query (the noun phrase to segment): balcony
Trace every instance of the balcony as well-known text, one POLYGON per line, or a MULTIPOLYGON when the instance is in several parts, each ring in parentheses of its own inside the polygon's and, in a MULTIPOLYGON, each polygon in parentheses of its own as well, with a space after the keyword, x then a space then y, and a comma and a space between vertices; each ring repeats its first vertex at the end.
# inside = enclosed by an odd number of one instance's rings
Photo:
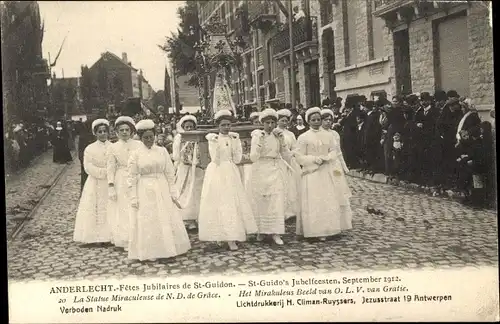
POLYGON ((249 24, 254 26, 259 29, 264 30, 269 30, 277 20, 277 11, 275 5, 268 0, 260 2, 258 1, 248 2, 248 18, 249 24))
POLYGON ((439 11, 448 11, 451 7, 467 3, 468 1, 449 2, 445 1, 430 1, 408 0, 375 0, 373 15, 383 18, 386 22, 388 27, 390 28, 402 23, 408 23, 413 20, 421 18, 425 18, 439 11))
MULTIPOLYGON (((293 43, 296 52, 304 49, 313 48, 317 49, 318 40, 317 23, 317 18, 312 16, 310 20, 306 19, 293 23, 293 43)), ((275 54, 274 57, 279 59, 287 55, 290 49, 289 34, 288 26, 276 34, 272 39, 272 47, 275 54)))

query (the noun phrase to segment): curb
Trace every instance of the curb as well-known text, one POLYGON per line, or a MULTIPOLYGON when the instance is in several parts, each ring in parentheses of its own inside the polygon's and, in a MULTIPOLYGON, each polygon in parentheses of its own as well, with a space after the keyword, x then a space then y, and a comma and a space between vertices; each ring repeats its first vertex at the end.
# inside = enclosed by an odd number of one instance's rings
POLYGON ((58 183, 62 176, 66 171, 71 166, 73 162, 72 163, 64 165, 59 172, 56 173, 46 184, 51 186, 45 190, 43 194, 40 198, 38 202, 20 222, 16 224, 12 232, 8 233, 7 240, 9 243, 15 240, 26 224, 30 219, 32 219, 38 209, 54 188, 58 183))
POLYGON ((460 201, 463 197, 463 195, 457 192, 450 190, 446 190, 443 195, 433 196, 434 190, 430 187, 424 187, 414 183, 407 183, 401 182, 397 180, 392 180, 387 176, 383 174, 378 173, 371 175, 354 170, 351 170, 347 175, 351 177, 366 180, 377 183, 385 184, 397 187, 413 190, 417 192, 424 193, 436 198, 447 198, 456 201, 460 201))

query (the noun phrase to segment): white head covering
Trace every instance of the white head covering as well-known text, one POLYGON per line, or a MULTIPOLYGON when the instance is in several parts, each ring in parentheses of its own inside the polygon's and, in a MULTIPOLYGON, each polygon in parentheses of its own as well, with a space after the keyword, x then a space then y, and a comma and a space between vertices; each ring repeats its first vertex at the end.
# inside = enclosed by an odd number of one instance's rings
POLYGON ((62 124, 59 120, 56 124, 56 128, 54 129, 58 130, 62 130, 62 124))
POLYGON ((318 107, 314 107, 310 108, 306 111, 305 116, 306 121, 309 121, 309 117, 313 114, 318 113, 321 115, 321 109, 318 107))
POLYGON ((187 121, 192 121, 196 126, 197 124, 197 120, 195 116, 191 115, 186 115, 182 117, 179 121, 179 124, 182 128, 182 124, 187 121))
POLYGON ((95 128, 100 125, 105 125, 109 127, 109 121, 105 119, 97 119, 93 121, 91 126, 92 128, 92 134, 95 135, 95 128))
POLYGON ((279 118, 284 117, 290 118, 292 116, 292 112, 288 109, 281 109, 277 111, 278 116, 279 118))
POLYGON ((155 128, 155 124, 153 120, 149 119, 143 119, 145 120, 140 120, 135 126, 136 130, 150 130, 155 128))
POLYGON ((214 116, 214 120, 217 121, 222 117, 232 117, 233 115, 230 110, 219 110, 214 116))
POLYGON ((136 126, 134 121, 133 118, 132 118, 128 116, 119 116, 115 121, 115 128, 117 124, 123 122, 129 123, 133 126, 135 127, 136 126))
POLYGON ((249 117, 249 119, 259 118, 260 113, 258 112, 252 112, 249 117))
POLYGON ((325 115, 329 115, 333 118, 334 116, 333 111, 329 109, 322 109, 321 112, 321 116, 324 117, 325 115))
POLYGON ((259 117, 259 121, 265 120, 263 119, 270 117, 274 117, 277 121, 278 117, 278 114, 274 109, 268 108, 260 112, 259 117))

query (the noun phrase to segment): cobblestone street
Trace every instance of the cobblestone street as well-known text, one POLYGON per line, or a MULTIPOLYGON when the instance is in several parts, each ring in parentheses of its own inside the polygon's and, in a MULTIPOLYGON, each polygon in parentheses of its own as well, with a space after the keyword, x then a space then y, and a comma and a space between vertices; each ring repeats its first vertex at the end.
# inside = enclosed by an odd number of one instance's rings
POLYGON ((162 276, 180 274, 201 274, 218 272, 239 273, 312 270, 340 270, 406 268, 445 268, 469 265, 497 265, 497 224, 495 211, 474 210, 450 200, 432 197, 405 189, 354 178, 349 179, 353 192, 352 205, 354 213, 353 230, 339 240, 314 243, 295 238, 295 224, 288 226, 288 234, 284 237, 285 245, 281 247, 252 241, 240 244, 240 250, 233 252, 212 249, 209 244, 198 242, 196 235, 191 235, 192 251, 166 263, 152 263, 130 262, 126 259, 126 253, 111 247, 82 247, 72 241, 74 221, 79 197, 80 166, 76 161, 66 170, 61 179, 16 239, 8 244, 8 266, 10 279, 84 279, 130 276, 162 276), (368 205, 383 211, 385 215, 375 215, 366 211, 368 205))
POLYGON ((26 217, 34 206, 36 206, 47 190, 49 189, 65 166, 60 164, 53 163, 53 154, 51 149, 34 159, 29 167, 18 174, 8 176, 6 179, 6 223, 7 236, 11 234, 16 226, 26 217))

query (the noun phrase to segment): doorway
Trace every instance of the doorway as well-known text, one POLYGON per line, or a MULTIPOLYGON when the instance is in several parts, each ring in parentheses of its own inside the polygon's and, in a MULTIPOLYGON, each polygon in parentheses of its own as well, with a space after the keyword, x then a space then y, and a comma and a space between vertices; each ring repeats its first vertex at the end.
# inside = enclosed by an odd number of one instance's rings
POLYGON ((335 101, 336 97, 335 89, 336 85, 335 72, 334 74, 335 68, 335 61, 334 38, 334 34, 333 29, 329 28, 324 31, 322 39, 323 54, 326 59, 326 70, 328 86, 328 97, 332 102, 335 101))
POLYGON ((405 30, 398 31, 394 33, 394 62, 395 66, 396 88, 396 93, 399 95, 404 94, 408 94, 412 93, 411 75, 410 56, 409 36, 408 29, 403 29, 405 30))
POLYGON ((309 99, 307 103, 307 107, 321 106, 320 84, 319 71, 319 64, 317 59, 312 61, 305 64, 305 72, 308 79, 309 91, 309 99))

